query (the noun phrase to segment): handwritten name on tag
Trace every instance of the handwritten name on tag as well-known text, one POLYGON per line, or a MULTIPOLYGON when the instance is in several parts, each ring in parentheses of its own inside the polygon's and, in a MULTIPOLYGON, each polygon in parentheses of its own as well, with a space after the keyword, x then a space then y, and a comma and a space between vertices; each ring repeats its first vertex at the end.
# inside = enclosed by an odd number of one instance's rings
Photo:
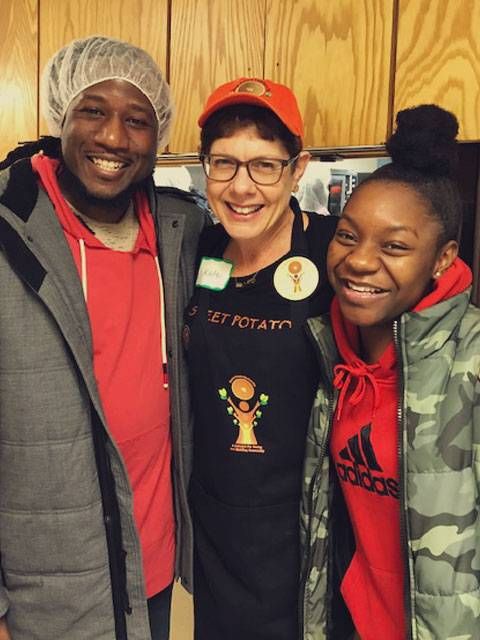
POLYGON ((203 257, 199 269, 196 282, 196 286, 201 287, 215 291, 220 291, 224 290, 228 283, 233 267, 233 263, 230 261, 217 258, 203 257))

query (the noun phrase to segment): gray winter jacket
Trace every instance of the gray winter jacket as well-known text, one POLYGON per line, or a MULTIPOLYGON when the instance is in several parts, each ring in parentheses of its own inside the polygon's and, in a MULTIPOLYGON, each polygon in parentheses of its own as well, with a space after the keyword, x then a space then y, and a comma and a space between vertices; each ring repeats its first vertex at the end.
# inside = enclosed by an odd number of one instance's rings
MULTIPOLYGON (((121 456, 110 435, 103 413, 93 371, 90 326, 79 279, 68 245, 48 197, 38 187, 29 160, 21 160, 0 175, 0 616, 5 615, 13 640, 150 640, 150 633, 143 581, 140 544, 133 516, 131 488, 121 456)), ((184 309, 192 290, 197 240, 207 219, 192 202, 175 190, 154 190, 152 183, 149 196, 157 227, 161 267, 164 280, 174 462, 173 467, 178 539, 177 574, 188 589, 191 583, 192 531, 187 505, 186 489, 190 473, 192 428, 185 367, 180 337, 184 309)))

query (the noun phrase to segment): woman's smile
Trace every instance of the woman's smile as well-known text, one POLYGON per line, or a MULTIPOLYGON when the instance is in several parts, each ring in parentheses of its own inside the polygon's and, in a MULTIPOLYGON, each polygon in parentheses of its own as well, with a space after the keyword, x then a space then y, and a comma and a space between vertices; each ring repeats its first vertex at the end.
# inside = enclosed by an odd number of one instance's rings
POLYGON ((235 204, 231 202, 225 202, 226 206, 230 208, 233 214, 241 216, 245 218, 249 217, 257 213, 262 209, 264 205, 262 204, 248 205, 250 206, 235 204))

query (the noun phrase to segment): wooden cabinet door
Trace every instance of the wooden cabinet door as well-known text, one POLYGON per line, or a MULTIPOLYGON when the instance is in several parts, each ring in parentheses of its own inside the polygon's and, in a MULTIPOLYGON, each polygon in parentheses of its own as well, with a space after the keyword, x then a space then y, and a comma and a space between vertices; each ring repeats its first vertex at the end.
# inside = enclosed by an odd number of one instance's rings
MULTIPOLYGON (((166 75, 167 68, 168 0, 41 0, 40 9, 40 73, 50 57, 60 48, 74 39, 98 34, 125 40, 146 50, 166 75)), ((41 132, 46 134, 46 127, 42 120, 41 132)))
POLYGON ((331 146, 383 144, 388 133, 391 80, 391 48, 394 0, 267 0, 265 76, 284 83, 294 90, 305 118, 307 146, 331 146))
POLYGON ((460 137, 466 140, 480 140, 480 2, 476 0, 399 0, 398 31, 396 66, 394 111, 424 103, 435 103, 455 113, 461 124, 460 137))
POLYGON ((252 76, 263 77, 265 0, 172 0, 170 59, 170 80, 176 104, 176 116, 170 150, 174 152, 196 152, 199 142, 199 131, 197 121, 207 97, 217 85, 242 76, 252 76))
POLYGON ((37 116, 37 64, 38 42, 37 24, 38 18, 38 0, 1 0, 1 11, 2 36, 0 44, 0 159, 4 158, 9 151, 17 146, 19 141, 35 140, 37 136, 38 121, 37 116))

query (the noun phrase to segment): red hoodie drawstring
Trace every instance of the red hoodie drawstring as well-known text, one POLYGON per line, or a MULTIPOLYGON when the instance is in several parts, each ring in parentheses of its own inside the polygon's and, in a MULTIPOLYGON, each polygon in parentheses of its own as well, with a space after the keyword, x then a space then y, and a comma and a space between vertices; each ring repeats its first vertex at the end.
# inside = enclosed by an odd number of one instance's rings
MULTIPOLYGON (((164 286, 157 253, 157 248, 154 240, 155 236, 153 229, 154 223, 151 215, 147 195, 142 191, 136 191, 134 195, 135 209, 139 217, 140 227, 146 226, 144 233, 145 237, 155 261, 159 285, 160 303, 161 348, 163 383, 163 388, 168 389, 169 383, 167 359, 164 286)), ((56 172, 60 164, 59 160, 53 159, 39 153, 30 158, 33 170, 37 173, 44 188, 54 205, 63 228, 70 232, 73 237, 78 238, 70 221, 73 217, 71 206, 64 197, 58 184, 56 172)), ((80 276, 85 300, 87 303, 87 258, 85 248, 85 241, 79 237, 80 263, 80 276)))
POLYGON ((340 419, 344 403, 350 385, 356 378, 356 386, 348 400, 354 406, 359 404, 365 395, 367 379, 373 387, 374 403, 372 418, 374 417, 379 401, 379 391, 378 384, 372 372, 379 365, 372 365, 369 369, 362 363, 358 363, 353 365, 339 364, 334 367, 334 378, 333 383, 334 387, 340 391, 337 405, 336 414, 337 420, 340 419))

